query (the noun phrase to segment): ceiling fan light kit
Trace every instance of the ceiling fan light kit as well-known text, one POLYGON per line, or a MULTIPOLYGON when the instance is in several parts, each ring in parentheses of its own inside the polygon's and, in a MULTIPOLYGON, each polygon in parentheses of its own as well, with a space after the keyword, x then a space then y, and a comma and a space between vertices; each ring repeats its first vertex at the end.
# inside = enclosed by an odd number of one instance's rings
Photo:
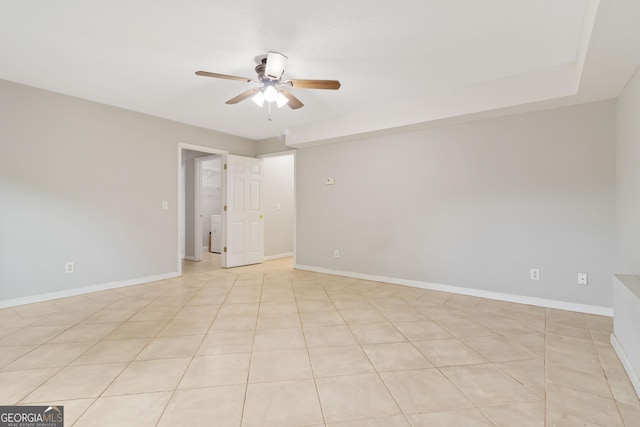
POLYGON ((301 108, 304 104, 287 89, 292 88, 335 90, 340 88, 340 82, 336 80, 281 80, 288 58, 280 53, 270 51, 255 68, 258 80, 249 78, 202 71, 196 71, 196 75, 201 76, 242 81, 253 83, 261 83, 263 87, 254 87, 227 101, 226 104, 235 104, 249 98, 261 108, 267 102, 269 106, 269 112, 274 101, 279 109, 287 104, 293 110, 301 108))

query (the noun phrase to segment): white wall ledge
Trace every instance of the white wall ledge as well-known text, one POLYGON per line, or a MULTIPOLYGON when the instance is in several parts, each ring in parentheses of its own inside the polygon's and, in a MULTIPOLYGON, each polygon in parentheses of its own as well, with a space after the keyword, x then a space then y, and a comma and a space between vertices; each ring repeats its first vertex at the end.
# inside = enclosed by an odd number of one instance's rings
POLYGON ((640 276, 634 275, 615 275, 613 281, 614 330, 611 339, 611 343, 628 375, 637 395, 640 397, 640 303, 640 276))

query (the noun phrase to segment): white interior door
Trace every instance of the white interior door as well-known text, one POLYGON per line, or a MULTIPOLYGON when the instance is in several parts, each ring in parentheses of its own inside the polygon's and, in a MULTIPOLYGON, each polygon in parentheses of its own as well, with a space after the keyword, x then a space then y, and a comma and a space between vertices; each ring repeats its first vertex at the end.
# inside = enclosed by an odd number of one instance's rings
POLYGON ((226 244, 223 250, 223 266, 232 267, 260 263, 264 261, 264 225, 262 215, 262 197, 263 163, 262 159, 244 157, 232 155, 226 155, 226 211, 222 210, 225 217, 225 236, 226 244))

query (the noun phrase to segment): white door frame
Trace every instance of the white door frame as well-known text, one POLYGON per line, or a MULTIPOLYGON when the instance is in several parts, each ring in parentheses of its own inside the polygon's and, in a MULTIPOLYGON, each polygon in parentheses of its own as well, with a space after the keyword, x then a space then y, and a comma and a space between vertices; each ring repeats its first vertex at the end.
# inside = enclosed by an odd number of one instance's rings
MULTIPOLYGON (((178 274, 182 276, 182 207, 185 203, 184 184, 182 177, 182 150, 188 150, 205 153, 221 155, 224 163, 227 151, 208 147, 195 145, 186 143, 178 142, 178 160, 177 165, 178 181, 178 212, 177 219, 178 231, 177 235, 178 243, 177 259, 178 263, 178 274)), ((226 179, 225 174, 222 174, 222 200, 226 202, 226 179)), ((226 236, 224 235, 225 221, 224 214, 222 227, 223 229, 222 241, 226 243, 226 236)), ((197 238, 196 239, 196 243, 201 243, 197 238)))

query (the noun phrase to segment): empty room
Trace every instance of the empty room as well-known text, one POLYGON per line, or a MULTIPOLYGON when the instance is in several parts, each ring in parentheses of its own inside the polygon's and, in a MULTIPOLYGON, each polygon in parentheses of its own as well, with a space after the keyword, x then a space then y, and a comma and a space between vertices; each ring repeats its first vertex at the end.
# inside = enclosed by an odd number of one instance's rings
POLYGON ((157 426, 490 426, 640 426, 640 3, 633 0, 453 0, 245 1, 217 0, 109 2, 35 0, 0 4, 0 424, 58 427, 157 426))

